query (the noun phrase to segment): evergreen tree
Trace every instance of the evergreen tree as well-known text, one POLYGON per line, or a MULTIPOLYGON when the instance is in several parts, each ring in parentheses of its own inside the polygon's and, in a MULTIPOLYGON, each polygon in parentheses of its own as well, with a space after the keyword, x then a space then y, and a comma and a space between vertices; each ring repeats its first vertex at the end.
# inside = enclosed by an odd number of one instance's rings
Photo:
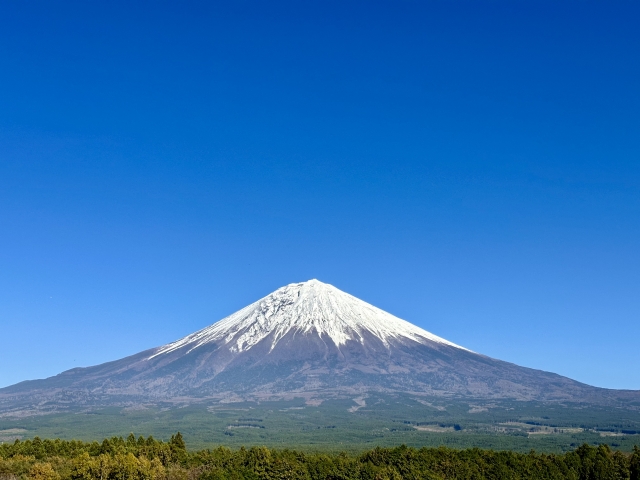
POLYGON ((638 446, 634 446, 633 453, 630 460, 630 480, 640 480, 640 449, 638 446))
POLYGON ((186 450, 186 446, 182 436, 180 432, 178 432, 174 435, 172 435, 169 443, 173 448, 181 450, 186 450))

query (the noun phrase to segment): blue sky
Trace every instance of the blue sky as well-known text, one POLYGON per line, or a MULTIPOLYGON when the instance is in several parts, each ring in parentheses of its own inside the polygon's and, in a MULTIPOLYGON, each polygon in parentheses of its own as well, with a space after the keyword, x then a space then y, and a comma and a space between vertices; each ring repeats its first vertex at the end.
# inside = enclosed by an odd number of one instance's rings
POLYGON ((176 4, 155 2, 3 2, 0 8, 0 386, 114 359, 171 341, 220 319, 285 284, 318 278, 469 349, 522 365, 553 371, 597 386, 640 389, 640 61, 639 3, 493 1, 481 2, 212 2, 176 4))

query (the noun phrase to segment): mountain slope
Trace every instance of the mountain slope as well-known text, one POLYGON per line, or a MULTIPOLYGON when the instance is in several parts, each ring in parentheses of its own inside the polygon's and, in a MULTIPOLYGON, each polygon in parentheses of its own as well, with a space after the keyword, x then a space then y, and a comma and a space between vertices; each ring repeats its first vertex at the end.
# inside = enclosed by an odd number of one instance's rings
POLYGON ((116 361, 88 368, 77 368, 48 379, 25 382, 0 390, 0 410, 49 405, 56 409, 63 405, 119 405, 133 402, 202 400, 275 399, 305 398, 310 402, 369 392, 406 393, 421 396, 578 402, 605 405, 621 405, 640 400, 640 392, 608 390, 591 387, 558 375, 517 366, 475 353, 430 333, 322 282, 312 280, 286 286, 205 329, 172 343, 116 361))

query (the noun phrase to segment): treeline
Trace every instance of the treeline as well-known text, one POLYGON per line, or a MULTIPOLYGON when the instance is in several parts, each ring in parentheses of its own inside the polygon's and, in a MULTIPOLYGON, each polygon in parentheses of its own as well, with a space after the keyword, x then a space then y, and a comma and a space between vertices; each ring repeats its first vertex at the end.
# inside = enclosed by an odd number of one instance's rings
POLYGON ((377 448, 355 456, 344 454, 307 454, 291 450, 278 450, 262 447, 234 450, 222 447, 194 452, 187 451, 182 437, 179 432, 166 442, 131 435, 127 438, 116 437, 99 442, 90 442, 33 439, 0 445, 0 480, 259 480, 289 480, 302 479, 306 480, 487 479, 541 479, 602 480, 640 480, 640 449, 636 446, 632 454, 613 452, 605 445, 594 447, 586 444, 569 453, 561 454, 521 453, 477 449, 455 450, 447 448, 377 448))

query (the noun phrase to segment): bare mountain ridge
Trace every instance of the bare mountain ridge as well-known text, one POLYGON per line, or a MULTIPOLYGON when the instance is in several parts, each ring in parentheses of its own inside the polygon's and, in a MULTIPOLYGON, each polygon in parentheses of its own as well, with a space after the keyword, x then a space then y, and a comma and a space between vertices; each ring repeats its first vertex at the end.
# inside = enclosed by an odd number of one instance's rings
POLYGON ((322 282, 313 280, 286 286, 214 324, 175 342, 115 361, 96 366, 70 370, 48 379, 24 382, 0 390, 0 412, 18 409, 62 408, 66 405, 116 405, 154 401, 170 402, 190 400, 252 400, 303 397, 311 401, 371 392, 404 393, 421 396, 434 396, 482 399, 506 399, 622 406, 640 403, 640 392, 603 389, 589 386, 555 374, 522 367, 478 354, 430 333, 322 282))

